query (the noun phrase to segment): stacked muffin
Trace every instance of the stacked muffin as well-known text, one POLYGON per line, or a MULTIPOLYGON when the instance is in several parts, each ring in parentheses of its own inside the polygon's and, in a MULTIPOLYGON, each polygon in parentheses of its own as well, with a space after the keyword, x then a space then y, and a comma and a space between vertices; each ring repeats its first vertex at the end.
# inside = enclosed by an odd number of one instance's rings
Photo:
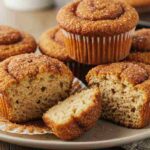
POLYGON ((127 60, 132 61, 136 61, 145 63, 150 64, 150 29, 140 29, 142 30, 138 30, 134 33, 132 45, 131 53, 127 58, 127 60))
POLYGON ((71 68, 76 74, 76 76, 79 76, 81 71, 87 73, 88 70, 95 65, 107 63, 116 62, 124 59, 129 55, 132 39, 132 35, 135 29, 135 27, 138 21, 138 15, 134 8, 133 8, 126 3, 118 0, 114 0, 110 2, 109 0, 98 0, 100 1, 92 0, 78 0, 68 4, 61 9, 60 10, 57 15, 57 20, 60 27, 53 28, 43 34, 40 39, 39 45, 42 52, 43 53, 53 57, 57 58, 66 62, 72 66, 71 68), (61 57, 57 55, 60 53, 61 57))

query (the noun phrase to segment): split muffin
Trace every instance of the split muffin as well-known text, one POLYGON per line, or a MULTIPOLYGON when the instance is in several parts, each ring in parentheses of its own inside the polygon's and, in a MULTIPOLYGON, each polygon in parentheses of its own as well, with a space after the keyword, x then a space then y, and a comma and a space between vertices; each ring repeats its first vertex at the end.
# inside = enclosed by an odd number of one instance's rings
POLYGON ((35 39, 29 34, 18 30, 8 26, 0 25, 0 60, 3 60, 11 56, 17 55, 19 54, 30 53, 35 51, 37 46, 35 39))
POLYGON ((65 42, 67 49, 69 57, 81 63, 88 64, 98 64, 118 61, 124 59, 129 53, 131 45, 133 32, 138 21, 138 15, 135 9, 128 4, 123 1, 117 0, 98 0, 100 1, 94 0, 78 0, 68 4, 61 9, 60 10, 57 15, 57 20, 62 30, 65 37, 65 42))
POLYGON ((57 59, 62 61, 70 68, 74 75, 80 79, 84 80, 84 78, 87 73, 93 66, 91 65, 87 65, 79 63, 70 58, 70 55, 69 57, 68 52, 64 42, 64 38, 65 38, 60 27, 56 26, 56 27, 51 28, 47 30, 47 31, 42 34, 39 40, 39 48, 42 53, 49 56, 57 59), (81 73, 82 70, 82 75, 81 73))
POLYGON ((150 64, 150 29, 140 29, 142 30, 137 30, 134 34, 133 39, 131 52, 130 54, 127 58, 127 60, 132 61, 136 61, 150 64))
POLYGON ((90 70, 86 78, 89 85, 92 86, 98 86, 100 90, 102 97, 102 116, 103 118, 122 125, 126 127, 135 128, 140 128, 144 127, 149 124, 150 120, 150 112, 149 108, 150 100, 150 65, 148 65, 140 63, 135 63, 121 62, 119 63, 115 63, 107 65, 100 65, 90 70))
POLYGON ((41 118, 44 112, 46 112, 49 108, 68 97, 73 78, 73 76, 71 72, 67 66, 61 62, 57 60, 44 55, 28 54, 20 54, 22 55, 13 56, 7 59, 0 63, 0 111, 4 117, 12 122, 19 123, 41 118))

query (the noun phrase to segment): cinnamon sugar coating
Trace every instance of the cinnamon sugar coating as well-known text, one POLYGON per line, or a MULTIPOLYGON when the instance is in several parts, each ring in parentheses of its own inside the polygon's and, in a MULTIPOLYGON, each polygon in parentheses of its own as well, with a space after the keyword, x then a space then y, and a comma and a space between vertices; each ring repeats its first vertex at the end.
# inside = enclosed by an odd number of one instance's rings
POLYGON ((58 26, 53 28, 52 28, 43 33, 40 38, 39 43, 39 47, 42 53, 52 57, 55 58, 60 59, 58 60, 66 61, 71 60, 68 55, 67 52, 67 51, 64 44, 64 35, 63 35, 61 30, 58 26))
POLYGON ((136 31, 133 37, 132 48, 133 51, 142 51, 140 52, 146 51, 150 51, 150 28, 146 29, 141 29, 136 31))
POLYGON ((61 62, 57 60, 44 55, 37 55, 32 53, 30 54, 23 54, 15 56, 13 56, 5 60, 1 63, 0 64, 0 92, 2 92, 10 85, 12 85, 12 83, 16 83, 27 77, 34 78, 37 74, 46 72, 50 72, 56 75, 56 74, 59 75, 63 74, 67 76, 71 79, 73 78, 72 75, 71 71, 61 62))
POLYGON ((138 86, 138 88, 142 88, 144 87, 144 83, 147 79, 148 80, 150 84, 150 66, 141 63, 129 62, 123 62, 119 63, 115 63, 108 65, 101 65, 96 67, 89 72, 86 78, 90 85, 90 79, 94 77, 95 76, 100 76, 108 74, 110 75, 114 75, 118 76, 121 80, 122 82, 125 81, 129 82, 130 83, 135 86, 138 86))
POLYGON ((7 26, 0 25, 0 60, 2 60, 11 56, 26 53, 30 53, 35 51, 37 46, 35 40, 30 34, 20 31, 17 30, 11 27, 7 26))
POLYGON ((60 26, 67 31, 70 32, 82 35, 97 35, 101 36, 105 35, 111 35, 123 33, 128 31, 135 27, 138 21, 138 15, 135 9, 130 6, 130 5, 123 1, 117 0, 77 0, 65 6, 59 11, 57 16, 57 20, 60 26))

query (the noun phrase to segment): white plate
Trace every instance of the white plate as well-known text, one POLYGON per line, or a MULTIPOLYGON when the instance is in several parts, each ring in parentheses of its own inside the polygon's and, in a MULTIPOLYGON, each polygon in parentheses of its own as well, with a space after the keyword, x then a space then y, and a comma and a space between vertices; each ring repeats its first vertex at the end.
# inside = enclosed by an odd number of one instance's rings
POLYGON ((103 148, 121 145, 144 139, 150 137, 150 125, 146 128, 142 129, 130 129, 126 128, 113 124, 112 123, 100 120, 97 124, 93 129, 86 133, 81 137, 76 140, 72 141, 67 141, 69 142, 59 140, 54 136, 50 134, 51 135, 20 135, 8 133, 1 131, 0 134, 0 140, 3 141, 19 145, 33 147, 37 148, 54 149, 86 149, 103 148))

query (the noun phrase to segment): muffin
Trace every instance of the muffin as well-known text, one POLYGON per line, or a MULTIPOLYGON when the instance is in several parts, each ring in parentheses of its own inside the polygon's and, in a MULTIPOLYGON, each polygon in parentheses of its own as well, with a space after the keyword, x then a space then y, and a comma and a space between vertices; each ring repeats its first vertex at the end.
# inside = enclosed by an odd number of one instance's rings
POLYGON ((126 0, 129 4, 135 7, 139 7, 150 6, 150 0, 126 0))
POLYGON ((143 52, 148 51, 150 51, 150 28, 145 29, 147 28, 143 29, 141 29, 136 31, 133 36, 132 49, 132 51, 136 52, 139 51, 143 52))
POLYGON ((35 51, 37 46, 37 45, 34 38, 29 34, 18 30, 8 26, 0 25, 0 60, 3 60, 11 56, 12 56, 25 53, 30 53, 35 51))
POLYGON ((28 54, 20 54, 22 55, 13 56, 7 59, 0 63, 0 89, 1 93, 0 98, 0 111, 4 117, 12 122, 19 123, 26 122, 32 120, 41 118, 44 112, 54 105, 68 97, 73 78, 73 76, 71 72, 67 66, 61 62, 57 60, 44 55, 28 54))
POLYGON ((126 127, 135 128, 140 128, 144 127, 149 124, 150 120, 150 111, 149 107, 150 101, 150 65, 148 65, 140 63, 134 63, 122 62, 120 63, 115 63, 107 65, 102 65, 98 66, 91 70, 89 72, 86 78, 89 85, 92 86, 98 86, 100 90, 102 97, 102 116, 103 118, 122 125, 126 127))
POLYGON ((39 42, 39 47, 41 52, 44 54, 54 58, 58 59, 62 61, 67 62, 71 61, 70 57, 68 56, 67 51, 64 44, 64 36, 61 31, 59 27, 57 26, 49 29, 41 35, 39 42))
POLYGON ((128 4, 123 1, 117 0, 98 0, 100 1, 94 0, 77 0, 65 6, 58 12, 57 16, 57 20, 62 30, 65 37, 65 42, 68 54, 72 59, 84 64, 95 64, 93 65, 99 64, 113 62, 121 60, 125 58, 129 53, 131 45, 132 39, 132 35, 135 29, 135 27, 138 21, 138 15, 135 9, 128 4))
POLYGON ((47 30, 47 31, 42 34, 39 40, 39 48, 42 53, 51 57, 55 58, 64 62, 71 70, 75 76, 82 80, 84 80, 85 76, 89 70, 94 66, 90 65, 87 65, 79 63, 73 60, 69 57, 68 52, 65 45, 64 40, 64 36, 60 27, 56 26, 56 27, 51 28, 47 30), (82 70, 82 75, 81 73, 82 70))
POLYGON ((132 61, 137 61, 150 64, 150 29, 142 29, 138 30, 134 33, 132 45, 132 49, 130 54, 127 58, 127 60, 132 61))
POLYGON ((61 139, 66 140, 72 140, 80 136, 86 131, 90 129, 95 125, 97 120, 99 119, 101 112, 101 100, 100 93, 98 88, 93 88, 89 89, 83 90, 82 91, 73 95, 72 95, 62 102, 49 109, 43 116, 43 119, 46 125, 52 130, 53 134, 54 134, 61 139))

